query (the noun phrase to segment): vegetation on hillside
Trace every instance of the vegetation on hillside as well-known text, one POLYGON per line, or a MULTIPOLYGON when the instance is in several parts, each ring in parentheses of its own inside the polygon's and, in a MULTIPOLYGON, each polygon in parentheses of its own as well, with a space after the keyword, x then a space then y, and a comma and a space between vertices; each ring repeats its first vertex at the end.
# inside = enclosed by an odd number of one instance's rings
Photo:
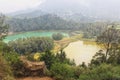
POLYGON ((2 14, 0 14, 0 40, 4 39, 5 37, 8 33, 8 29, 9 25, 5 23, 5 19, 6 19, 4 15, 2 14))
POLYGON ((12 71, 10 66, 7 61, 6 61, 2 55, 2 53, 0 53, 0 66, 1 64, 0 69, 0 80, 9 80, 7 79, 11 80, 14 80, 12 71))
POLYGON ((8 50, 10 49, 8 48, 7 48, 5 44, 2 42, 3 38, 5 38, 6 34, 7 36, 8 30, 8 26, 9 25, 5 24, 5 16, 1 14, 0 15, 0 80, 9 80, 7 79, 12 80, 14 80, 12 71, 10 66, 6 59, 4 57, 4 52, 8 50))
POLYGON ((33 53, 40 52, 44 52, 44 51, 53 49, 54 44, 52 39, 51 38, 43 37, 29 37, 31 38, 20 39, 13 41, 9 42, 9 46, 15 51, 20 54, 33 53))
POLYGON ((84 34, 84 36, 82 37, 87 38, 94 38, 103 32, 107 27, 110 23, 108 22, 99 22, 83 23, 81 22, 77 23, 73 21, 69 21, 65 20, 58 16, 50 14, 45 14, 47 15, 38 16, 40 17, 30 18, 12 18, 7 20, 7 22, 10 26, 10 27, 9 31, 12 32, 18 32, 29 31, 44 30, 70 30, 72 32, 77 30, 78 32, 78 30, 84 34))

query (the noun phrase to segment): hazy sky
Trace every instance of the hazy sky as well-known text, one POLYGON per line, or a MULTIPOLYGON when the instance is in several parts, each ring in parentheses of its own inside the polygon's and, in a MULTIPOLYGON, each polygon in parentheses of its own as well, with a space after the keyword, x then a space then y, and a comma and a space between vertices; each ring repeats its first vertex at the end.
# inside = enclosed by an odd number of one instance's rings
POLYGON ((61 5, 61 7, 63 3, 66 4, 70 5, 74 4, 73 7, 77 4, 77 5, 81 5, 77 7, 79 7, 84 6, 88 8, 91 8, 89 9, 93 12, 98 12, 98 14, 100 10, 100 12, 102 11, 107 13, 110 12, 117 14, 118 14, 118 11, 120 14, 120 0, 0 0, 0 12, 7 13, 8 13, 16 11, 25 9, 34 8, 38 6, 43 3, 43 2, 49 4, 44 6, 49 7, 53 5, 53 7, 56 7, 58 4, 59 6, 61 5), (60 3, 61 3, 60 5, 59 4, 60 3))
POLYGON ((25 9, 32 8, 36 7, 41 4, 43 0, 0 0, 0 12, 5 13, 12 12, 25 9))

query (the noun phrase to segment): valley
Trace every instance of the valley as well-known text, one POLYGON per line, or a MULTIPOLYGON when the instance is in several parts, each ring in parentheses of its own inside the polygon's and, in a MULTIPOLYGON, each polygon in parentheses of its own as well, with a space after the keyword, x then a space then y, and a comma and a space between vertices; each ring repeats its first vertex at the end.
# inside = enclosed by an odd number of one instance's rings
POLYGON ((64 48, 65 51, 68 58, 72 59, 70 60, 74 59, 76 64, 78 65, 83 63, 81 62, 85 62, 86 64, 90 63, 90 62, 92 58, 99 49, 100 49, 95 42, 93 43, 92 44, 90 40, 86 41, 79 41, 80 40, 85 40, 81 37, 83 36, 76 36, 81 34, 75 34, 77 35, 70 37, 72 38, 69 38, 69 34, 67 33, 68 31, 61 32, 62 31, 32 31, 30 32, 18 33, 7 36, 3 41, 7 43, 11 42, 9 41, 14 41, 21 38, 34 37, 51 37, 52 39, 52 34, 57 33, 59 32, 63 34, 65 36, 63 40, 59 41, 55 41, 56 46, 55 47, 53 51, 56 52, 57 52, 61 49, 64 48), (85 44, 85 42, 86 42, 89 44, 85 44), (89 55, 89 57, 87 57, 85 56, 89 55))
POLYGON ((120 8, 120 0, 0 0, 0 80, 120 80, 120 8))

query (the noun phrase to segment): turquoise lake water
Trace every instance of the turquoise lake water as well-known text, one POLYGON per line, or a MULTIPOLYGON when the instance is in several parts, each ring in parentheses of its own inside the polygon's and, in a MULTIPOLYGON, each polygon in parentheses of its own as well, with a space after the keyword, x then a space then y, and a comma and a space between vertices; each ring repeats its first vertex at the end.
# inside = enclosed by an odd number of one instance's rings
MULTIPOLYGON (((52 35, 53 34, 58 32, 53 31, 36 31, 32 32, 27 32, 16 34, 10 35, 6 37, 3 41, 7 43, 10 41, 11 41, 21 38, 34 37, 51 37, 52 35)), ((61 33, 65 36, 68 37, 68 34, 67 33, 61 32, 59 32, 60 33, 61 33)))

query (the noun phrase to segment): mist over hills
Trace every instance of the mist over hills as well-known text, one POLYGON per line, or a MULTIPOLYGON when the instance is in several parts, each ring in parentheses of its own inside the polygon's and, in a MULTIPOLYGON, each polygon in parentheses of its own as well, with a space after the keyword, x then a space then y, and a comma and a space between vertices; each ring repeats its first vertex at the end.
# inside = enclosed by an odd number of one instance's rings
POLYGON ((111 1, 107 0, 44 0, 42 4, 41 4, 37 7, 33 9, 28 9, 20 12, 20 11, 16 14, 17 13, 12 13, 11 12, 12 16, 19 17, 36 17, 46 14, 53 14, 58 15, 58 16, 63 18, 64 19, 68 20, 81 21, 106 21, 104 20, 111 21, 119 21, 120 19, 120 9, 119 11, 120 4, 119 6, 120 1, 118 0, 109 0, 111 1))
POLYGON ((64 29, 64 28, 68 29, 72 29, 73 27, 76 29, 80 28, 81 24, 81 23, 85 23, 102 22, 113 22, 120 21, 120 9, 119 11, 120 4, 119 6, 120 1, 116 0, 113 1, 113 0, 93 0, 44 0, 43 3, 38 6, 34 8, 32 8, 25 10, 19 11, 12 13, 6 15, 11 16, 11 18, 6 21, 10 24, 11 28, 10 27, 11 31, 18 31, 18 32, 23 30, 24 31, 28 31, 42 29, 64 29))

